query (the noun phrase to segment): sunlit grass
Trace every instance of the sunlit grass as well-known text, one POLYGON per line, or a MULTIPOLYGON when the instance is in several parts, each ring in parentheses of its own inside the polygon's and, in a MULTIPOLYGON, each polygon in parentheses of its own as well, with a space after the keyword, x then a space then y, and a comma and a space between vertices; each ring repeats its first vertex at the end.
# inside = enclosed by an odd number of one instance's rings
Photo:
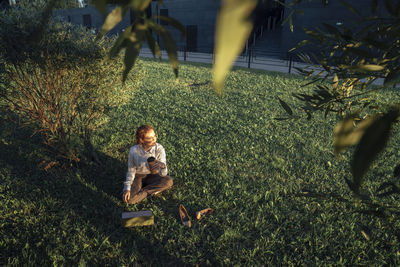
MULTIPOLYGON (((302 87, 303 81, 300 77, 236 68, 228 77, 224 95, 220 97, 211 88, 211 67, 204 64, 181 64, 177 81, 168 63, 143 59, 146 76, 131 102, 112 111, 110 122, 97 131, 93 141, 103 164, 43 172, 36 167, 40 160, 41 153, 34 139, 28 140, 31 132, 2 123, 0 189, 2 201, 0 235, 1 263, 19 265, 24 263, 95 264, 128 265, 132 263, 161 266, 168 265, 306 265, 399 265, 398 241, 389 228, 378 219, 357 213, 351 204, 325 200, 307 198, 297 195, 304 189, 347 197, 352 196, 343 178, 350 177, 349 166, 350 153, 345 153, 341 159, 334 158, 332 143, 333 127, 337 119, 332 115, 325 119, 322 114, 316 114, 313 120, 302 119, 280 122, 273 119, 284 114, 277 97, 294 106, 299 105, 290 93, 311 89, 302 87), (160 143, 166 148, 170 174, 174 179, 174 187, 159 196, 127 208, 121 201, 122 183, 125 175, 128 150, 133 143, 136 128, 145 122, 157 128, 160 143), (127 229, 120 227, 120 212, 127 210, 152 210, 155 215, 155 226, 127 229), (189 230, 179 222, 178 205, 183 204, 191 215, 193 227, 189 230), (195 211, 211 206, 215 210, 213 214, 198 221, 194 219, 195 211), (372 232, 370 242, 360 232, 363 227, 368 227, 372 232)), ((399 132, 395 129, 393 138, 368 175, 365 190, 376 192, 377 180, 390 179, 394 166, 400 157, 399 132)), ((389 91, 376 97, 381 102, 399 99, 396 91, 389 91)), ((399 199, 391 196, 387 201, 399 206, 399 199)))

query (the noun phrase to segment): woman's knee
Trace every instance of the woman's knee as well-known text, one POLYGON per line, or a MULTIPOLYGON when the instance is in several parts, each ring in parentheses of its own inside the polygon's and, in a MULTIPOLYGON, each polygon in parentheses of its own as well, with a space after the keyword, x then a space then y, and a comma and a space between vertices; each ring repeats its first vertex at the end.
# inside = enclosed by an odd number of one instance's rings
POLYGON ((165 176, 166 180, 165 181, 166 187, 169 188, 173 186, 173 179, 169 176, 165 176))

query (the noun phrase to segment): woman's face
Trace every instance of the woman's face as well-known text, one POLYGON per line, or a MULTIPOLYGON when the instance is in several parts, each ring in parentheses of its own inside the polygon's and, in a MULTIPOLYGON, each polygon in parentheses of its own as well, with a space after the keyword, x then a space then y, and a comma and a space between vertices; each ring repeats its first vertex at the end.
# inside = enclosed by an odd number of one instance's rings
POLYGON ((145 147, 151 147, 155 145, 156 145, 157 136, 153 130, 151 130, 146 133, 145 134, 142 140, 145 147))

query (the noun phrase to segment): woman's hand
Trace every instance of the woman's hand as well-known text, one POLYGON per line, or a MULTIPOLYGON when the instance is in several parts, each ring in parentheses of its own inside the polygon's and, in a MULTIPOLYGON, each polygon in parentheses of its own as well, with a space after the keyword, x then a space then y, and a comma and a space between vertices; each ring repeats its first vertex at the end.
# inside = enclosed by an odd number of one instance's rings
POLYGON ((128 202, 130 198, 130 190, 128 190, 124 192, 123 196, 123 200, 125 203, 129 203, 128 202))
POLYGON ((151 168, 151 170, 157 169, 159 168, 164 169, 166 168, 166 164, 162 163, 164 162, 156 161, 151 168))

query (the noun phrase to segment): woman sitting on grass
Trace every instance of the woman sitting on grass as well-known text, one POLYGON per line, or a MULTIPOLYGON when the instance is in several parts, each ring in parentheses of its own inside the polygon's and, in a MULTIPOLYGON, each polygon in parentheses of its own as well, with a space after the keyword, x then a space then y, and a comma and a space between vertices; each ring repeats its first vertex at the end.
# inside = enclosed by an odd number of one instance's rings
POLYGON ((157 194, 173 186, 173 181, 171 177, 167 176, 166 154, 162 145, 156 143, 157 137, 154 128, 148 125, 141 125, 136 132, 136 144, 130 148, 128 160, 128 170, 124 184, 124 188, 123 199, 125 203, 135 204, 150 196, 157 194), (148 161, 151 156, 155 158, 150 167, 148 161))

